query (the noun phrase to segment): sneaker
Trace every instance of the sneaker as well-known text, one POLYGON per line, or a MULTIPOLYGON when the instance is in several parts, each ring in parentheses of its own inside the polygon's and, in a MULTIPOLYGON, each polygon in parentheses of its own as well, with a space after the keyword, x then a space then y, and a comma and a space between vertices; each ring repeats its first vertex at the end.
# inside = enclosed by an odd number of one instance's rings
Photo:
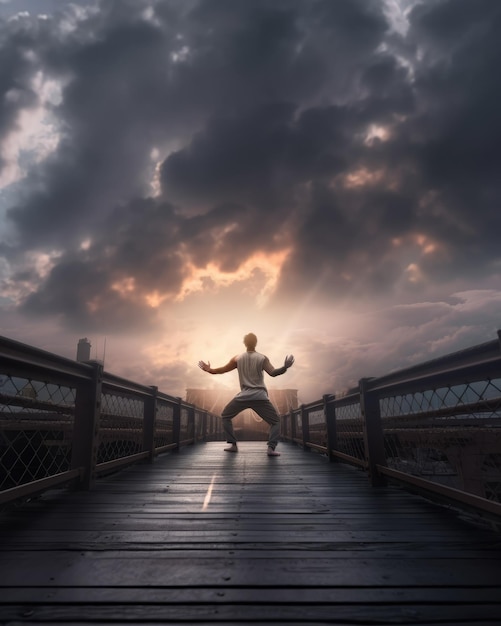
POLYGON ((229 447, 224 449, 224 451, 233 452, 235 453, 238 452, 238 448, 236 444, 233 444, 229 447))
POLYGON ((267 455, 270 456, 280 456, 280 453, 275 451, 273 448, 269 447, 268 446, 267 455))

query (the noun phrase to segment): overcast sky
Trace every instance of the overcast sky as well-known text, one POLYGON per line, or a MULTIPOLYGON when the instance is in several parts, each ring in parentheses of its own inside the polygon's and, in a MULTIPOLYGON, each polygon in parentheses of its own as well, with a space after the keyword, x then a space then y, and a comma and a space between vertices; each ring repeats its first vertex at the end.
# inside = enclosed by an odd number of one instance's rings
POLYGON ((69 3, 62 0, 0 0, 0 334, 74 359, 78 338, 89 337, 93 355, 102 359, 106 337, 106 370, 184 397, 186 387, 237 387, 237 375, 209 376, 196 368, 199 358, 219 367, 243 349, 242 336, 251 331, 258 335, 258 347, 278 367, 289 352, 296 356, 296 366, 268 386, 298 389, 302 403, 342 390, 366 376, 374 376, 495 338, 501 323, 501 132, 499 64, 501 57, 501 2, 495 0, 101 0, 69 3))

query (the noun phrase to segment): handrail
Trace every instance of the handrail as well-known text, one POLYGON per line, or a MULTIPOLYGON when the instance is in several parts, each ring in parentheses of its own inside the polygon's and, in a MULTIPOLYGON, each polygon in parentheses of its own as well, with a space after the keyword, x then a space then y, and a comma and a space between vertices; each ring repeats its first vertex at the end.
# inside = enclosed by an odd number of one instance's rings
POLYGON ((383 466, 378 466, 378 470, 383 474, 396 480, 401 483, 414 486, 421 489, 422 493, 435 494, 441 496, 450 501, 453 501, 459 505, 465 505, 469 508, 483 511, 497 517, 501 517, 501 503, 492 501, 461 490, 442 485, 393 469, 383 466))
POLYGON ((78 379, 87 380, 93 367, 90 364, 78 362, 22 343, 0 335, 0 352, 4 363, 4 367, 9 366, 12 371, 26 371, 28 370, 32 372, 41 371, 45 373, 55 373, 61 378, 67 375, 73 380, 78 379))
POLYGON ((80 480, 83 473, 83 468, 78 468, 51 476, 18 486, 13 488, 0 491, 0 505, 22 498, 31 496, 47 489, 62 485, 74 480, 80 480))
POLYGON ((372 485, 384 485, 387 480, 397 481, 404 486, 434 498, 439 497, 448 503, 499 518, 501 514, 501 330, 497 339, 379 377, 361 379, 358 386, 341 395, 325 395, 322 400, 305 404, 282 417, 284 439, 297 443, 305 449, 325 453, 331 462, 340 461, 349 463, 365 470, 372 485))
POLYGON ((371 387, 375 387, 382 388, 417 380, 425 380, 442 375, 447 376, 451 375, 455 371, 463 371, 465 367, 489 363, 491 360, 496 361, 500 359, 500 340, 498 332, 498 339, 487 342, 459 351, 390 373, 386 375, 371 379, 371 387))
POLYGON ((35 494, 47 488, 67 483, 78 488, 91 488, 97 476, 141 460, 152 462, 157 455, 207 439, 220 439, 222 435, 221 421, 203 409, 151 387, 105 372, 100 362, 80 363, 0 336, 0 504, 35 494), (40 459, 39 463, 32 462, 34 457, 40 459))

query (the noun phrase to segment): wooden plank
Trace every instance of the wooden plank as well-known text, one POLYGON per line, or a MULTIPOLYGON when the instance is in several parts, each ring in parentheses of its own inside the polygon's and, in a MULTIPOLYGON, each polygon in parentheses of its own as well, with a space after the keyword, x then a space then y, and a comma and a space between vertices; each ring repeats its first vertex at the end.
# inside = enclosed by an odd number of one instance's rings
MULTIPOLYGON (((134 603, 146 605, 152 603, 180 603, 217 604, 234 603, 249 604, 255 600, 258 594, 260 604, 291 604, 295 603, 354 604, 362 602, 383 605, 402 601, 402 591, 400 587, 293 587, 276 587, 270 588, 249 586, 245 588, 226 586, 223 590, 220 586, 202 587, 197 588, 195 594, 192 587, 112 587, 100 586, 91 589, 93 604, 114 602, 127 604, 134 603)), ((455 587, 432 587, 426 586, 409 588, 405 592, 405 602, 411 604, 433 603, 437 604, 458 603, 462 597, 462 604, 492 604, 492 587, 466 587, 459 589, 455 587)), ((27 587, 9 589, 9 602, 13 604, 30 603, 84 603, 88 600, 90 589, 85 587, 27 587)))
POLYGON ((133 546, 130 551, 110 551, 102 552, 80 551, 51 552, 50 559, 43 553, 12 553, 2 558, 1 586, 74 586, 80 584, 84 586, 109 585, 118 586, 137 586, 139 577, 141 587, 160 584, 172 586, 227 584, 243 586, 274 586, 280 580, 280 585, 323 586, 417 586, 426 585, 487 586, 499 580, 499 560, 482 559, 482 568, 477 567, 478 559, 435 559, 411 557, 405 554, 400 557, 354 559, 341 557, 333 559, 330 555, 307 559, 303 552, 291 552, 290 556, 254 557, 252 552, 238 555, 216 551, 217 557, 209 551, 202 556, 180 555, 178 551, 150 551, 146 554, 135 551, 133 546))
MULTIPOLYGON (((262 532, 251 532, 234 528, 223 531, 205 531, 163 530, 155 531, 145 530, 121 532, 64 531, 55 537, 50 531, 40 531, 35 537, 27 532, 4 538, 9 544, 8 550, 55 550, 70 547, 77 549, 107 549, 111 546, 127 546, 131 549, 171 548, 197 544, 222 547, 250 544, 255 549, 274 545, 293 546, 299 550, 304 543, 309 549, 335 550, 337 546, 370 545, 374 547, 381 545, 400 545, 402 550, 414 542, 415 534, 409 531, 376 532, 364 531, 360 532, 348 531, 318 531, 308 534, 303 530, 266 530, 264 538, 262 532)), ((458 546, 464 547, 460 540, 465 538, 463 533, 451 533, 445 542, 442 534, 434 532, 420 532, 420 541, 435 549, 452 543, 455 553, 459 555, 458 546)), ((490 551, 492 556, 500 557, 501 551, 493 548, 492 543, 486 542, 485 549, 490 551)))
POLYGON ((193 602, 186 605, 167 604, 134 605, 84 605, 86 614, 82 615, 82 605, 58 605, 54 606, 38 605, 32 609, 29 605, 3 607, 0 614, 5 621, 18 621, 21 617, 25 623, 56 622, 82 623, 84 618, 86 622, 105 623, 113 622, 142 623, 157 621, 181 624, 187 622, 201 624, 216 623, 237 624, 252 622, 265 623, 301 623, 308 624, 317 623, 390 625, 391 624, 463 624, 467 623, 498 626, 501 618, 501 608, 498 604, 468 605, 403 605, 379 606, 360 604, 348 605, 295 603, 278 605, 253 603, 247 604, 201 605, 193 602))
POLYGON ((38 623, 44 621, 109 623, 114 621, 138 624, 154 621, 208 624, 252 621, 260 623, 413 624, 455 622, 489 625, 501 623, 501 547, 500 534, 396 487, 372 489, 361 471, 291 445, 281 445, 282 457, 269 459, 262 442, 243 442, 237 455, 223 453, 224 442, 198 445, 156 459, 153 465, 137 465, 98 481, 93 492, 52 492, 35 501, 3 513, 0 519, 0 619, 5 622, 38 623))

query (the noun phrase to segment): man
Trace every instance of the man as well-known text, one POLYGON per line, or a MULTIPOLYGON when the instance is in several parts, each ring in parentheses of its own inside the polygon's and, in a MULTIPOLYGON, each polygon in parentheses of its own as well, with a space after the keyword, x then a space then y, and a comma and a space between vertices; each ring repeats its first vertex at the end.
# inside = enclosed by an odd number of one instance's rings
POLYGON ((237 441, 234 432, 232 421, 234 417, 246 408, 252 409, 265 421, 270 425, 267 454, 271 456, 280 456, 280 453, 275 451, 280 433, 280 418, 275 408, 269 399, 267 390, 264 381, 264 371, 273 377, 283 374, 294 362, 294 356, 286 356, 283 367, 274 368, 266 356, 256 351, 257 339, 256 334, 250 333, 244 336, 246 352, 234 357, 224 366, 217 368, 210 368, 210 362, 199 361, 199 368, 211 374, 221 374, 237 369, 239 377, 241 391, 226 405, 221 414, 224 431, 227 437, 227 442, 231 444, 225 451, 232 452, 238 452, 237 441))

